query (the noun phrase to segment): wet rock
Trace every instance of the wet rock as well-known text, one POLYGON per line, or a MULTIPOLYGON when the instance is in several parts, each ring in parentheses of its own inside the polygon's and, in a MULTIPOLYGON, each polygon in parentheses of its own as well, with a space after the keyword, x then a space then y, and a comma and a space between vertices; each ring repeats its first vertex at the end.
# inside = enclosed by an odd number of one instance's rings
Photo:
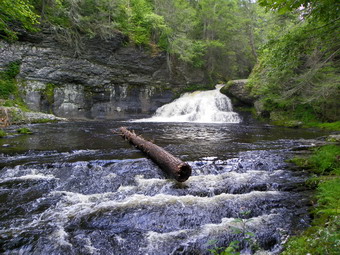
POLYGON ((59 121, 67 121, 67 119, 65 118, 58 117, 52 114, 48 114, 39 112, 25 112, 24 115, 28 122, 33 123, 38 122, 42 122, 59 121))
POLYGON ((251 106, 254 104, 256 98, 250 94, 250 92, 246 87, 247 79, 243 79, 241 80, 232 80, 227 83, 221 90, 221 92, 231 98, 232 101, 234 106, 242 106, 246 105, 251 106))
POLYGON ((257 115, 261 117, 268 118, 269 118, 271 113, 265 109, 264 103, 262 101, 258 100, 254 102, 254 105, 257 115))
POLYGON ((18 124, 37 123, 41 123, 59 121, 65 121, 68 119, 64 118, 58 117, 52 114, 48 114, 39 112, 26 112, 16 107, 0 107, 0 112, 5 112, 8 119, 8 125, 18 124))
POLYGON ((335 142, 339 143, 340 141, 340 134, 336 134, 338 135, 331 135, 327 137, 327 141, 330 142, 335 142))

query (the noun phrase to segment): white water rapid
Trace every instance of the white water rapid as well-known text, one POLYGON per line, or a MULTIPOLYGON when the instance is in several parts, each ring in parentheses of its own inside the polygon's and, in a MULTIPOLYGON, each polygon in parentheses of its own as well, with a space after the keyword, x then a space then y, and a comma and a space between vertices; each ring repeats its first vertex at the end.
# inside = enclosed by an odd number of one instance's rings
POLYGON ((222 85, 217 85, 215 90, 205 91, 198 91, 191 93, 185 93, 179 98, 170 103, 158 108, 154 116, 150 118, 136 120, 133 122, 187 122, 210 123, 239 123, 241 120, 238 114, 233 111, 231 102, 229 98, 220 92, 222 85))

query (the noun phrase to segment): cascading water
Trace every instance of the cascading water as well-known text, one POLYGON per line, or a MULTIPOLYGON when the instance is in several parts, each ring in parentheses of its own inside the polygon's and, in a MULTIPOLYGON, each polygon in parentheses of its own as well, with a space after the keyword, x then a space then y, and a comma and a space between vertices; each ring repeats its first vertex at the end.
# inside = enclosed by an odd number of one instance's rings
POLYGON ((35 134, 28 136, 12 136, 0 139, 0 254, 40 254, 147 255, 192 254, 209 255, 209 241, 217 239, 217 247, 227 246, 233 241, 240 241, 241 254, 253 254, 245 233, 253 233, 252 240, 267 254, 278 254, 286 237, 296 228, 306 227, 309 220, 307 212, 309 192, 302 187, 306 177, 303 173, 289 171, 284 160, 288 154, 296 153, 289 150, 301 144, 296 138, 312 138, 320 135, 310 131, 296 130, 252 124, 245 119, 239 124, 220 124, 164 123, 99 122, 38 124, 30 127, 35 134), (110 129, 115 128, 125 124, 148 139, 155 139, 158 144, 189 163, 193 169, 192 176, 184 183, 180 184, 166 178, 157 166, 117 135, 113 135, 110 129))
POLYGON ((174 101, 159 108, 152 118, 137 120, 134 122, 188 122, 211 123, 239 123, 241 120, 237 113, 233 111, 232 105, 230 99, 226 96, 219 92, 222 86, 217 85, 215 90, 205 91, 198 91, 191 93, 186 93, 174 101))

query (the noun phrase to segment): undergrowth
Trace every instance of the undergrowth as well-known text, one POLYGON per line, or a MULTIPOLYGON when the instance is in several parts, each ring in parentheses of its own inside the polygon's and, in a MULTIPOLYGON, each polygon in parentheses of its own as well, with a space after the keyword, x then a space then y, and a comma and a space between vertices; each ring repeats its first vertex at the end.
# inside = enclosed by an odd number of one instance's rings
POLYGON ((6 66, 5 70, 0 72, 0 106, 9 107, 17 107, 21 109, 23 111, 29 111, 28 107, 27 106, 23 101, 20 95, 20 94, 17 83, 16 78, 20 71, 20 67, 21 63, 20 61, 15 61, 10 63, 6 66))
POLYGON ((19 73, 20 69, 20 62, 16 61, 14 62, 9 63, 4 71, 0 72, 0 98, 5 99, 9 99, 10 96, 18 93, 18 89, 17 89, 15 77, 19 73))
POLYGON ((286 250, 282 253, 285 255, 289 255, 294 254, 298 255, 315 254, 320 254, 335 255, 340 254, 340 169, 340 145, 326 145, 315 150, 312 156, 306 159, 296 158, 292 161, 301 167, 305 168, 314 173, 314 177, 308 182, 312 182, 317 185, 316 194, 317 205, 313 212, 314 220, 313 218, 312 226, 306 230, 300 235, 290 238, 289 242, 286 245, 286 250))

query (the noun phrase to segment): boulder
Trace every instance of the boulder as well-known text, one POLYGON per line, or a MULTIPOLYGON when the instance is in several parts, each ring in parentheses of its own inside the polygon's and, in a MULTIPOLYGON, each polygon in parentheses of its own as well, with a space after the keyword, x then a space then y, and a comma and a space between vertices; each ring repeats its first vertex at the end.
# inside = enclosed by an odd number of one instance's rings
POLYGON ((222 87, 221 92, 222 93, 226 95, 231 99, 234 106, 253 106, 256 99, 254 96, 252 96, 246 86, 248 80, 246 79, 242 79, 240 80, 232 80, 228 81, 228 83, 222 87))

